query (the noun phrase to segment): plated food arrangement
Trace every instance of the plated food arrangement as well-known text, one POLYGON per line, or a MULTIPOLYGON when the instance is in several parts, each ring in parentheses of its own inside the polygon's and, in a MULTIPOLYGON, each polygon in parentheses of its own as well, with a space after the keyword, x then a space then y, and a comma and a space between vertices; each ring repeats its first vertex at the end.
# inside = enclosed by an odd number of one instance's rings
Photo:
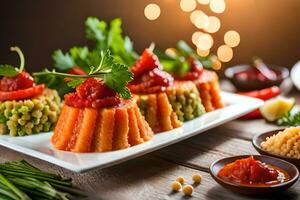
POLYGON ((64 53, 60 50, 55 51, 52 56, 54 61, 54 69, 35 72, 31 75, 23 70, 24 62, 21 53, 21 65, 19 69, 12 66, 1 66, 0 71, 2 75, 0 93, 0 111, 4 112, 0 117, 0 129, 4 135, 0 137, 0 144, 12 149, 47 161, 77 172, 82 172, 98 167, 107 167, 139 156, 193 136, 243 115, 250 111, 259 107, 262 102, 256 99, 228 93, 221 92, 218 77, 212 66, 219 67, 220 63, 215 62, 212 56, 200 57, 183 41, 178 42, 177 54, 173 57, 161 53, 152 45, 144 50, 140 57, 134 50, 130 38, 122 36, 121 21, 118 19, 112 20, 109 25, 95 18, 88 18, 85 23, 87 38, 95 44, 89 47, 85 46, 77 46, 64 53), (17 86, 20 80, 28 85, 24 88, 17 86))
MULTIPOLYGON (((19 50, 21 59, 21 68, 13 75, 5 74, 1 81, 2 103, 0 107, 2 114, 1 134, 8 133, 13 136, 21 136, 50 131, 54 128, 54 133, 51 139, 53 147, 59 150, 78 152, 100 152, 124 149, 151 140, 153 134, 181 127, 183 122, 197 118, 205 113, 224 107, 221 97, 218 77, 214 71, 205 70, 203 66, 192 53, 186 56, 188 60, 189 70, 180 75, 176 74, 176 70, 171 73, 164 71, 158 57, 153 51, 153 46, 144 50, 139 59, 135 53, 125 51, 117 54, 115 47, 107 45, 108 50, 97 49, 98 39, 94 38, 96 46, 92 51, 85 47, 71 50, 71 55, 79 56, 80 62, 74 58, 71 62, 72 66, 64 69, 63 62, 69 55, 65 55, 60 51, 56 51, 53 56, 56 66, 61 72, 51 71, 33 73, 38 82, 43 82, 43 76, 46 84, 53 87, 47 80, 49 76, 62 80, 75 89, 64 94, 64 101, 61 106, 60 98, 55 90, 46 88, 44 84, 36 85, 32 76, 23 70, 24 66, 23 56, 19 50), (18 96, 13 94, 29 94, 26 96, 18 96), (82 52, 86 52, 87 56, 83 57, 82 52), (125 66, 130 63, 132 67, 125 66), (76 66, 76 61, 81 64, 76 66), (110 55, 115 52, 116 56, 110 55)), ((95 18, 90 18, 86 21, 88 38, 92 38, 96 30, 90 30, 92 24, 101 23, 95 18)), ((115 20, 110 24, 111 28, 120 26, 120 20, 115 20)), ((120 36, 122 49, 127 40, 120 36)), ((12 71, 16 68, 10 67, 12 71)))
MULTIPOLYGON (((38 76, 48 73, 49 75, 64 76, 69 79, 70 83, 76 85, 76 92, 65 94, 63 108, 51 140, 54 147, 60 150, 79 152, 100 152, 123 149, 145 142, 151 139, 153 134, 174 129, 182 126, 182 122, 191 120, 205 113, 205 108, 201 102, 201 94, 202 90, 195 85, 193 81, 175 81, 173 77, 168 73, 163 71, 158 58, 150 49, 146 49, 130 70, 125 66, 115 62, 109 51, 101 52, 101 56, 100 63, 97 68, 91 68, 89 74, 85 75, 72 75, 54 72, 34 73, 38 76), (108 81, 111 79, 116 78, 114 74, 117 66, 119 66, 118 75, 123 77, 123 83, 116 80, 113 84, 108 81), (121 84, 124 88, 119 88, 121 84)), ((218 82, 215 82, 210 91, 203 91, 216 98, 211 100, 211 107, 221 101, 218 82)), ((205 72, 201 69, 203 73, 198 72, 198 79, 211 80, 210 74, 205 72)), ((219 108, 224 105, 218 103, 219 108)))
MULTIPOLYGON (((226 74, 237 87, 243 91, 238 93, 246 97, 221 92, 218 74, 212 69, 219 69, 221 64, 213 55, 200 57, 183 41, 179 41, 176 48, 167 49, 163 54, 152 45, 144 50, 140 56, 134 50, 131 40, 121 35, 121 23, 119 19, 112 20, 109 25, 95 18, 87 18, 86 23, 86 34, 88 39, 94 42, 94 47, 73 47, 65 54, 60 49, 53 53, 54 69, 37 72, 31 74, 25 71, 24 55, 17 46, 10 49, 17 52, 20 58, 20 66, 0 65, 0 134, 5 136, 0 139, 0 144, 16 150, 48 161, 77 172, 81 172, 97 167, 106 167, 144 154, 174 143, 241 116, 254 109, 261 107, 243 118, 248 119, 263 117, 269 122, 290 126, 300 125, 300 113, 292 113, 296 100, 279 96, 280 92, 279 86, 289 74, 284 68, 267 66, 261 61, 255 61, 253 66, 240 66, 227 70, 226 74), (248 97, 253 97, 266 101, 262 107, 262 102, 248 97)), ((259 152, 286 160, 287 162, 270 157, 260 156, 243 156, 227 158, 214 162, 210 168, 210 173, 215 180, 226 188, 245 194, 265 194, 285 190, 294 184, 299 178, 298 164, 300 156, 299 139, 300 127, 291 127, 284 130, 261 137, 253 142, 259 152)), ((23 180, 29 185, 34 183, 42 188, 51 191, 52 199, 68 199, 70 195, 82 195, 80 191, 73 190, 71 181, 55 175, 43 172, 23 161, 4 164, 5 171, 0 171, 0 185, 5 186, 6 191, 0 191, 0 195, 8 196, 14 199, 31 199, 31 196, 41 198, 46 197, 45 191, 33 192, 19 183, 23 180), (19 176, 14 169, 25 174, 19 176), (46 176, 49 184, 43 180, 46 176)), ((182 190, 185 195, 193 195, 193 185, 183 185, 184 179, 180 177, 171 184, 174 191, 182 190)), ((194 184, 199 184, 203 176, 196 174, 193 178, 194 184)))

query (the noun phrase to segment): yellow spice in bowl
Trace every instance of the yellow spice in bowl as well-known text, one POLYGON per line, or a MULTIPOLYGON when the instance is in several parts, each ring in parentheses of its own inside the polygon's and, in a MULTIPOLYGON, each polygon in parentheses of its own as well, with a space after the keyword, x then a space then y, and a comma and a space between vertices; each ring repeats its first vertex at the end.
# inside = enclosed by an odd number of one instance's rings
POLYGON ((262 149, 270 153, 278 155, 283 156, 300 159, 300 127, 291 127, 289 128, 284 129, 286 130, 281 131, 278 133, 266 138, 266 141, 262 142, 261 145, 262 149))

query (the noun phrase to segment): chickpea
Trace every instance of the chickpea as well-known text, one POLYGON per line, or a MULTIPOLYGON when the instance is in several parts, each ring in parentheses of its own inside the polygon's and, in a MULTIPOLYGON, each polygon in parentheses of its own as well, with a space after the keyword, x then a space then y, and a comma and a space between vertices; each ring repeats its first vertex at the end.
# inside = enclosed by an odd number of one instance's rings
POLYGON ((181 190, 182 186, 181 186, 180 182, 176 181, 174 181, 171 183, 171 187, 173 191, 177 191, 181 190))
POLYGON ((182 176, 180 176, 176 178, 176 182, 177 180, 181 185, 185 183, 185 178, 182 176))
POLYGON ((192 178, 194 182, 194 183, 199 184, 200 184, 202 179, 202 175, 200 174, 194 174, 192 177, 192 178))
POLYGON ((193 192, 194 189, 192 185, 187 185, 183 187, 183 193, 188 196, 191 196, 193 192))

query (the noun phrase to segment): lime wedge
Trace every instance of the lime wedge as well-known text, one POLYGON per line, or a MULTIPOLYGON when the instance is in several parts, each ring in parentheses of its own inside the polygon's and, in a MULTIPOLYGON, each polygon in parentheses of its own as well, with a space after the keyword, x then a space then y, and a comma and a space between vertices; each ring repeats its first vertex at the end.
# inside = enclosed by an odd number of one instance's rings
POLYGON ((294 107, 295 103, 295 99, 293 98, 287 98, 279 96, 280 97, 273 98, 269 100, 265 101, 265 103, 260 109, 262 116, 268 121, 272 122, 277 120, 288 114, 289 111, 294 107))

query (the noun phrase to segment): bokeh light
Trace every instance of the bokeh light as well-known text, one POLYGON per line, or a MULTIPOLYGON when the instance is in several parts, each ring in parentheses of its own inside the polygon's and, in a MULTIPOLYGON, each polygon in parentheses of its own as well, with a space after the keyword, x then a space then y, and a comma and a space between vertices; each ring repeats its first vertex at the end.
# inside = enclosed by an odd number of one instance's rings
POLYGON ((224 40, 225 44, 229 46, 230 47, 235 47, 239 45, 240 41, 240 37, 239 33, 233 30, 226 32, 224 36, 224 40))
POLYGON ((226 5, 224 0, 210 0, 210 8, 213 12, 218 13, 223 13, 225 11, 226 5))
POLYGON ((221 23, 219 19, 220 18, 218 18, 214 16, 210 16, 209 18, 208 16, 208 25, 205 29, 205 31, 209 33, 213 33, 217 32, 220 28, 221 27, 221 23))
POLYGON ((171 57, 176 57, 177 53, 177 50, 174 48, 167 48, 165 51, 166 54, 171 57))
POLYGON ((209 17, 203 12, 201 12, 195 20, 195 26, 200 29, 204 29, 207 28, 207 27, 209 23, 209 17))
POLYGON ((211 56, 211 58, 210 58, 212 63, 211 67, 215 70, 220 70, 222 68, 222 64, 220 60, 219 60, 217 56, 213 55, 215 56, 211 56))
POLYGON ((210 51, 209 49, 207 50, 202 50, 198 48, 197 49, 197 54, 202 57, 205 57, 209 55, 210 51))
POLYGON ((180 6, 182 10, 186 12, 190 12, 194 10, 196 8, 197 4, 196 0, 181 0, 180 2, 180 6))
POLYGON ((229 62, 233 57, 233 52, 232 48, 226 45, 223 45, 219 47, 217 51, 217 55, 220 61, 225 62, 229 62))
POLYGON ((191 21, 194 25, 195 23, 195 22, 198 16, 200 16, 202 13, 203 12, 199 10, 195 10, 191 13, 190 18, 191 21))
POLYGON ((156 4, 150 3, 152 4, 149 4, 145 7, 144 12, 145 17, 150 20, 155 20, 160 16, 161 10, 160 12, 160 7, 156 4))
POLYGON ((204 33, 200 35, 197 40, 197 44, 196 45, 198 49, 205 51, 210 49, 213 45, 213 40, 212 36, 206 33, 204 33))
POLYGON ((195 44, 196 45, 198 41, 199 36, 203 34, 202 32, 198 31, 196 32, 194 32, 192 36, 192 40, 193 44, 195 44))
POLYGON ((204 5, 205 5, 209 4, 210 0, 198 0, 198 3, 204 5))

